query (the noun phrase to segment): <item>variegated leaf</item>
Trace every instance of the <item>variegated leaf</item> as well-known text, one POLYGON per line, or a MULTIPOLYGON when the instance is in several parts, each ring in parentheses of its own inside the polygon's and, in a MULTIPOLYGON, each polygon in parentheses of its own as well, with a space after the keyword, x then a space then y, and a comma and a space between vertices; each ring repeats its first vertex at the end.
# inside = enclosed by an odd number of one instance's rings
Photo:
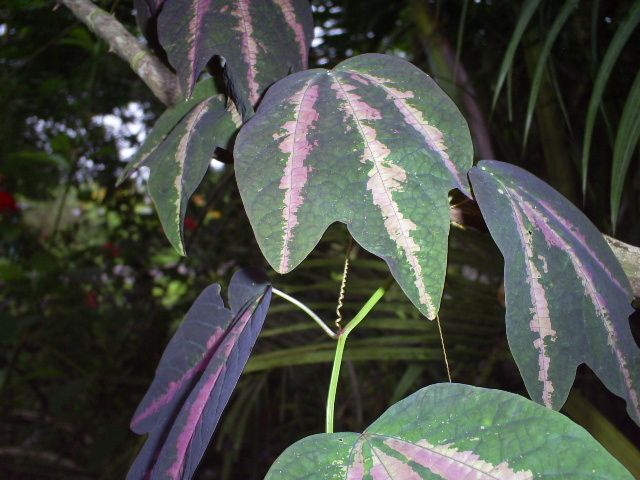
POLYGON ((582 428, 564 416, 511 393, 457 384, 438 384, 424 388, 393 406, 361 434, 348 432, 316 435, 304 439, 291 446, 278 458, 264 480, 324 480, 329 479, 352 480, 443 480, 491 480, 574 479, 632 480, 631 474, 582 428))
POLYGON ((276 81, 292 72, 307 68, 308 53, 313 33, 313 23, 311 10, 308 0, 165 0, 158 21, 159 38, 179 76, 183 91, 189 97, 198 77, 215 54, 224 57, 229 77, 232 82, 231 88, 243 116, 255 106, 267 88, 276 81))
POLYGON ((117 185, 121 184, 130 173, 142 166, 146 166, 146 160, 150 156, 175 128, 178 123, 202 101, 214 96, 219 93, 216 89, 213 77, 209 77, 198 82, 191 98, 166 109, 163 113, 157 120, 152 129, 134 155, 124 169, 117 182, 117 185))
POLYGON ((179 253, 185 254, 182 236, 182 227, 188 201, 191 196, 202 180, 209 166, 216 147, 231 149, 235 136, 242 122, 233 104, 227 104, 223 95, 217 95, 200 102, 186 115, 157 148, 144 159, 143 164, 151 169, 148 183, 150 195, 155 204, 166 235, 170 242, 179 253))
POLYGON ((472 165, 472 146, 467 124, 455 105, 428 76, 406 61, 385 55, 369 54, 349 59, 330 71, 319 69, 302 72, 287 77, 270 88, 257 113, 240 132, 235 149, 236 174, 243 201, 260 246, 269 263, 282 274, 290 271, 302 261, 319 241, 326 228, 335 221, 346 223, 355 239, 365 248, 386 260, 395 278, 412 301, 428 318, 434 318, 439 308, 445 273, 449 224, 448 192, 456 187, 468 194, 468 184, 464 174, 472 165))
POLYGON ((191 479, 241 374, 264 322, 271 296, 271 290, 266 275, 258 269, 242 269, 233 276, 229 289, 230 309, 224 307, 219 285, 211 285, 204 290, 191 308, 163 354, 153 382, 134 415, 131 425, 135 433, 150 434, 127 475, 127 480, 191 479))
POLYGON ((580 364, 585 362, 610 390, 626 400, 629 414, 638 423, 640 419, 638 392, 640 385, 640 352, 631 333, 628 317, 633 312, 631 287, 621 267, 599 231, 578 209, 551 187, 526 171, 511 165, 494 161, 483 161, 469 173, 475 195, 490 231, 505 259, 506 319, 509 344, 532 399, 556 410, 564 404, 580 364))

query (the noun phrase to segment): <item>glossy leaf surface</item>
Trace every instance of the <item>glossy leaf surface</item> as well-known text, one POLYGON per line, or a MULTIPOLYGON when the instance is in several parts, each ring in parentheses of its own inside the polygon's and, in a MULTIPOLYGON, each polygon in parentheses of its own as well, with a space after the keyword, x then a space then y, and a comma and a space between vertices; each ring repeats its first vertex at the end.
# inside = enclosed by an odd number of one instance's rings
POLYGON ((400 480, 439 479, 492 480, 503 479, 516 480, 535 479, 632 479, 631 475, 595 440, 583 429, 559 413, 544 408, 522 397, 510 393, 457 384, 437 384, 425 388, 394 405, 362 433, 339 433, 315 435, 302 440, 287 449, 276 461, 268 473, 266 480, 297 479, 400 480))
POLYGON ((628 279, 599 231, 578 209, 551 187, 526 171, 511 165, 494 161, 482 161, 469 174, 477 200, 490 231, 505 259, 506 320, 509 344, 532 399, 556 410, 564 404, 580 364, 585 362, 610 390, 626 400, 629 414, 639 423, 638 389, 640 385, 640 352, 631 333, 628 318, 633 311, 631 304, 632 294, 628 279))
POLYGON ((296 267, 316 245, 326 228, 335 221, 346 223, 353 237, 365 248, 386 260, 395 278, 414 304, 429 318, 434 318, 439 306, 445 275, 449 221, 448 191, 455 188, 469 193, 465 174, 472 162, 472 146, 467 124, 455 105, 429 77, 411 64, 395 57, 370 54, 351 58, 330 71, 318 69, 298 73, 281 80, 268 91, 257 113, 240 132, 235 149, 236 174, 243 201, 260 246, 269 263, 279 272, 286 273, 296 267))
POLYGON ((165 2, 158 18, 158 27, 160 42, 168 53, 169 60, 177 71, 183 91, 189 97, 198 77, 215 54, 224 57, 231 88, 240 110, 244 115, 252 109, 269 86, 290 73, 307 68, 308 53, 313 33, 313 23, 310 5, 307 0, 173 0, 165 2))
POLYGON ((229 289, 230 309, 226 308, 220 295, 220 285, 208 286, 192 306, 178 330, 168 345, 159 364, 154 381, 137 409, 131 424, 132 430, 139 434, 150 434, 130 470, 127 479, 191 479, 244 367, 263 324, 271 298, 271 290, 264 273, 256 269, 243 269, 233 276, 229 289))

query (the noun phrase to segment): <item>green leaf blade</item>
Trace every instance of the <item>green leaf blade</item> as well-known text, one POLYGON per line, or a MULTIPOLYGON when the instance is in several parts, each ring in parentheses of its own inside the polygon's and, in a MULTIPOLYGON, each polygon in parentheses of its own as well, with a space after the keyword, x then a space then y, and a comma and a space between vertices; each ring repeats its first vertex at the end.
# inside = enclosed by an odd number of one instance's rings
POLYGON ((628 319, 633 310, 631 288, 622 268, 599 232, 581 212, 551 187, 527 172, 515 166, 493 161, 483 161, 469 173, 477 200, 490 231, 505 258, 506 321, 509 344, 532 399, 552 409, 558 409, 564 404, 574 379, 577 366, 585 362, 612 392, 627 400, 628 414, 639 423, 638 390, 640 386, 640 352, 632 336, 628 319))
POLYGON ((546 66, 552 47, 566 22, 571 14, 578 6, 578 0, 566 0, 548 32, 543 46, 539 56, 538 63, 531 84, 531 89, 526 111, 525 118, 524 140, 523 141, 525 147, 526 145, 535 107, 546 66))
POLYGON ((272 87, 263 101, 258 113, 241 131, 235 151, 237 178, 243 200, 260 246, 271 265, 282 274, 296 267, 316 245, 326 228, 335 221, 346 223, 355 239, 365 248, 386 260, 395 278, 412 301, 430 318, 436 318, 444 279, 449 221, 448 191, 457 187, 469 196, 469 188, 464 173, 472 163, 472 147, 467 125, 455 106, 431 79, 406 61, 381 55, 363 55, 344 62, 331 71, 312 70, 292 75, 272 87))
POLYGON ((610 199, 611 217, 612 228, 615 235, 623 189, 628 169, 633 153, 640 138, 640 71, 635 79, 625 103, 614 145, 612 171, 610 199))
POLYGON ((497 83, 492 102, 492 110, 494 109, 502 87, 513 62, 517 47, 520 42, 529 23, 533 15, 537 9, 541 0, 527 0, 522 7, 522 11, 519 17, 513 34, 510 40, 502 62, 500 66, 497 83))
POLYGON ((312 480, 330 478, 351 479, 452 479, 469 478, 485 480, 506 479, 558 478, 631 479, 631 475, 583 429, 561 415, 511 393, 456 384, 438 384, 424 388, 390 408, 361 434, 339 433, 316 435, 303 439, 287 449, 276 461, 266 476, 266 480, 280 478, 312 480))
POLYGON ((596 77, 592 93, 589 102, 586 120, 583 144, 582 167, 582 190, 584 195, 586 191, 588 168, 592 133, 595 125, 595 121, 598 107, 600 103, 604 89, 622 49, 640 21, 640 2, 634 2, 626 18, 622 21, 613 38, 606 52, 596 77))
POLYGON ((144 164, 151 169, 148 183, 150 195, 155 204, 167 238, 180 254, 185 255, 182 234, 182 227, 189 199, 202 180, 209 166, 216 147, 231 149, 236 134, 242 122, 233 105, 227 105, 223 95, 217 95, 200 102, 189 114, 185 116, 166 138, 145 160, 144 164))

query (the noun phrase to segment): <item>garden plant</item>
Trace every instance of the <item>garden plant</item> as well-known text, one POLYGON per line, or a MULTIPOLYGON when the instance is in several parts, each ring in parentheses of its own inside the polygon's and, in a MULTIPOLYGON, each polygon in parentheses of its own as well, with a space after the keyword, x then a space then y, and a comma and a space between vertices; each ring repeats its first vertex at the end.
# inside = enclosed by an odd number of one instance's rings
MULTIPOLYGON (((403 58, 375 53, 355 55, 328 69, 307 67, 314 30, 313 12, 308 0, 136 0, 137 21, 148 45, 133 42, 110 15, 82 0, 62 0, 75 14, 109 42, 168 107, 120 176, 119 184, 142 167, 148 167, 148 189, 168 241, 180 255, 190 254, 184 232, 188 206, 214 159, 232 166, 245 213, 260 251, 274 272, 247 265, 235 273, 225 293, 217 283, 205 288, 190 308, 161 357, 154 380, 133 416, 131 427, 136 434, 148 434, 129 471, 128 479, 192 479, 250 357, 272 303, 288 301, 300 308, 335 345, 335 356, 328 385, 324 429, 291 445, 273 462, 266 479, 510 479, 555 478, 632 479, 632 475, 581 427, 558 412, 566 402, 579 366, 586 363, 608 390, 624 400, 630 420, 640 425, 640 353, 629 324, 634 295, 631 283, 603 235, 582 212, 554 188, 522 168, 489 158, 474 163, 474 142, 467 121, 454 102, 430 76, 403 58), (499 390, 449 382, 428 385, 394 404, 362 432, 334 432, 335 402, 349 334, 363 324, 395 283, 427 322, 440 323, 439 314, 447 272, 450 229, 455 212, 461 205, 475 208, 503 256, 505 317, 508 344, 530 398, 499 390), (323 319, 305 304, 278 288, 278 277, 294 271, 317 246, 329 227, 336 222, 346 225, 349 237, 340 294, 336 296, 337 318, 323 319), (341 308, 349 288, 349 258, 354 247, 386 261, 388 276, 352 318, 342 318, 341 308)), ((620 159, 622 178, 638 138, 638 110, 626 113, 630 154, 620 159)), ((628 13, 631 31, 640 14, 640 1, 628 13)), ((587 151, 581 171, 586 179, 589 164, 587 151)), ((633 86, 638 99, 639 76, 633 86)))

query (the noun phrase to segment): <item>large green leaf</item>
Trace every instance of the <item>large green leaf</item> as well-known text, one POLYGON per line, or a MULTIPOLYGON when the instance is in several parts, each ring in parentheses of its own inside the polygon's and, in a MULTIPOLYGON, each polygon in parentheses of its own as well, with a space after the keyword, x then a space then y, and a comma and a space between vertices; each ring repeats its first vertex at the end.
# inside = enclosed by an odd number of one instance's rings
POLYGON ((633 311, 631 305, 632 291, 623 270, 599 231, 578 209, 551 187, 523 169, 497 161, 483 161, 469 172, 475 195, 490 231, 505 259, 506 320, 509 344, 531 397, 550 408, 558 409, 565 403, 579 364, 586 363, 610 390, 626 400, 629 414, 639 423, 640 352, 631 333, 628 317, 633 311))
POLYGON ((213 56, 218 55, 224 57, 231 90, 243 115, 250 113, 266 89, 276 81, 292 72, 307 68, 308 53, 313 33, 313 23, 311 9, 308 0, 166 0, 158 18, 158 30, 160 42, 167 52, 170 61, 177 71, 183 92, 189 97, 198 77, 213 56))
POLYGON ((455 187, 468 194, 468 184, 464 174, 472 164, 472 146, 467 124, 455 105, 429 77, 411 64, 390 56, 371 54, 351 58, 331 70, 317 69, 298 73, 281 80, 268 91, 257 113, 240 132, 235 147, 236 174, 243 201, 260 246, 269 263, 282 274, 297 266, 317 244, 326 228, 335 221, 346 223, 353 237, 365 248, 386 260, 396 280, 416 306, 430 318, 436 318, 445 276, 449 219, 448 192, 455 187))
POLYGON ((555 479, 608 479, 625 480, 634 478, 608 452, 582 428, 559 413, 546 409, 526 399, 510 393, 457 384, 438 384, 424 388, 390 408, 361 434, 348 432, 316 435, 304 439, 291 446, 278 458, 264 480, 304 479, 309 480, 342 479, 404 480, 435 479, 496 480, 555 479))

